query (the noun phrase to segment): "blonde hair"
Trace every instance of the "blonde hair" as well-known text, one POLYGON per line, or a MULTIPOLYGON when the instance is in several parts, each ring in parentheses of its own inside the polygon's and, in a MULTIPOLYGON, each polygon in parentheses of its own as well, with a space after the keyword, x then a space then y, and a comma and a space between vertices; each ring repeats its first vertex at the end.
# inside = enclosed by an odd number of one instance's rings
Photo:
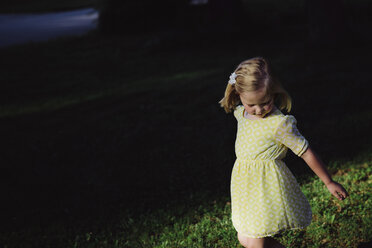
POLYGON ((284 109, 290 112, 292 104, 291 98, 285 89, 281 85, 280 83, 272 78, 270 74, 268 62, 264 58, 260 57, 257 57, 241 62, 235 70, 236 77, 235 78, 236 82, 233 84, 228 83, 225 92, 224 97, 220 100, 220 104, 224 109, 226 113, 232 112, 240 102, 240 98, 239 95, 245 92, 249 92, 258 90, 265 86, 266 94, 267 94, 274 98, 274 102, 277 103, 280 109, 284 109))

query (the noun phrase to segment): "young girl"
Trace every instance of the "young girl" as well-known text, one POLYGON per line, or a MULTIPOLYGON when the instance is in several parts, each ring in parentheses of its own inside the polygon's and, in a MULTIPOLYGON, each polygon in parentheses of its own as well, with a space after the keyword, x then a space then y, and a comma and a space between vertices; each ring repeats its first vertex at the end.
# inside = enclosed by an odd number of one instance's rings
POLYGON ((282 86, 271 77, 267 62, 264 58, 256 57, 242 62, 231 75, 224 96, 220 103, 227 113, 233 111, 238 123, 238 127, 235 148, 237 158, 232 171, 231 186, 232 221, 234 226, 238 233, 238 238, 243 247, 285 247, 270 237, 284 230, 304 228, 310 224, 312 216, 310 206, 294 177, 282 160, 285 156, 288 148, 305 161, 308 165, 323 182, 331 193, 340 200, 345 199, 348 195, 345 189, 331 178, 323 163, 309 146, 307 140, 297 131, 296 120, 292 115, 284 115, 276 106, 289 112, 291 108, 291 99, 282 86))

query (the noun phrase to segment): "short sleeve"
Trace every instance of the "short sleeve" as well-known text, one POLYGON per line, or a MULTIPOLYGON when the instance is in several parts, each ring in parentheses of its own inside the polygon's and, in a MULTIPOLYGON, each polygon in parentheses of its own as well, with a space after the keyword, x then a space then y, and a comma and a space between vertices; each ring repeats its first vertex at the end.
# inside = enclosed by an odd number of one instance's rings
POLYGON ((308 146, 308 141, 302 136, 298 130, 296 125, 297 121, 296 120, 293 116, 289 115, 283 118, 276 130, 274 136, 275 140, 281 143, 290 149, 298 156, 302 156, 303 153, 307 150, 308 146))
POLYGON ((235 109, 234 111, 234 115, 237 120, 241 119, 239 118, 242 117, 242 113, 244 108, 242 105, 238 105, 235 109))

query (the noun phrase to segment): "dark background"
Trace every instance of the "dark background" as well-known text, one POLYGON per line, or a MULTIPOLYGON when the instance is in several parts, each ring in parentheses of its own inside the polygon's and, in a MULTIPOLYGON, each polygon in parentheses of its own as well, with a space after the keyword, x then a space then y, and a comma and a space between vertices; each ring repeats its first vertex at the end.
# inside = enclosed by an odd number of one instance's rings
MULTIPOLYGON (((4 232, 14 232, 36 226, 47 227, 51 220, 73 224, 80 220, 89 225, 90 221, 112 221, 124 210, 136 215, 171 204, 199 204, 187 202, 188 196, 199 193, 209 198, 229 194, 229 179, 234 158, 235 120, 231 115, 226 115, 218 105, 231 72, 242 60, 255 56, 266 56, 272 64, 273 73, 280 79, 294 99, 294 111, 301 131, 326 162, 351 159, 362 152, 370 151, 371 91, 370 60, 371 56, 370 9, 367 1, 343 1, 339 0, 319 1, 262 1, 214 0, 202 5, 190 5, 188 1, 129 1, 108 0, 95 3, 101 14, 97 30, 79 38, 0 49, 0 72, 2 76, 1 104, 2 108, 0 135, 1 157, 1 227, 4 232)), ((299 159, 290 154, 287 163, 296 176, 306 181, 311 173, 299 159)))

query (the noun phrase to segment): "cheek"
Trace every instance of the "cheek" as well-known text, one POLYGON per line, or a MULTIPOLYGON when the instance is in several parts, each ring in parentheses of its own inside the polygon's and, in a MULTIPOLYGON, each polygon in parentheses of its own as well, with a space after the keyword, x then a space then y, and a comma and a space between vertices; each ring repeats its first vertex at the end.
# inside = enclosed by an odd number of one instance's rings
POLYGON ((268 112, 272 110, 273 106, 273 104, 271 104, 266 106, 265 105, 264 110, 268 112))

